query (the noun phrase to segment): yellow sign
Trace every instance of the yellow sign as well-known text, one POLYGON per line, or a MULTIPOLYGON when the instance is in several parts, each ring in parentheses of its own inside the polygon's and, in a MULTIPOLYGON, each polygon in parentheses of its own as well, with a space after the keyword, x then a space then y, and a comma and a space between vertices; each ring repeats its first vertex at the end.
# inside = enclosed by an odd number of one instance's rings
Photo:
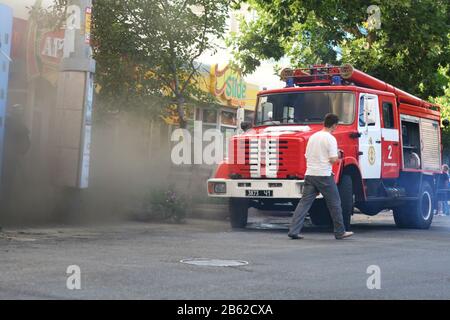
POLYGON ((211 82, 210 86, 211 92, 214 96, 223 98, 227 101, 229 105, 237 107, 240 106, 245 106, 246 95, 247 89, 247 85, 242 77, 240 72, 234 69, 228 65, 220 70, 218 64, 213 64, 211 68, 210 74, 211 82))
POLYGON ((374 146, 370 146, 368 150, 368 160, 370 165, 374 165, 376 160, 376 152, 374 146))
POLYGON ((86 9, 85 16, 85 42, 86 44, 90 44, 91 36, 91 32, 92 14, 92 9, 91 7, 87 7, 86 9))
MULTIPOLYGON (((219 65, 215 64, 209 68, 210 73, 205 70, 201 72, 196 82, 199 89, 205 92, 209 92, 217 98, 217 104, 223 106, 236 108, 241 106, 245 108, 245 110, 254 111, 256 106, 257 94, 259 90, 259 86, 244 81, 239 71, 233 71, 231 67, 228 66, 220 70, 218 66, 219 65)), ((178 124, 179 121, 175 106, 171 106, 164 111, 161 117, 167 124, 178 124)), ((150 78, 154 76, 150 71, 146 76, 146 77, 150 78)), ((194 119, 193 114, 190 119, 194 119)))

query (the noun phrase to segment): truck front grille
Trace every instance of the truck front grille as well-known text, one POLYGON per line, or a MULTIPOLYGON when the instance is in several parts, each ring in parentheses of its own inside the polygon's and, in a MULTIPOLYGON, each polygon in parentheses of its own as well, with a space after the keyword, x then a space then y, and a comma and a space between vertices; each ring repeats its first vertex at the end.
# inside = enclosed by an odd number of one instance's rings
POLYGON ((249 171, 245 171, 253 178, 277 178, 286 177, 289 171, 298 167, 299 159, 301 155, 300 150, 298 145, 298 141, 291 139, 280 139, 276 137, 257 137, 253 138, 249 138, 246 142, 245 149, 246 169, 249 171))

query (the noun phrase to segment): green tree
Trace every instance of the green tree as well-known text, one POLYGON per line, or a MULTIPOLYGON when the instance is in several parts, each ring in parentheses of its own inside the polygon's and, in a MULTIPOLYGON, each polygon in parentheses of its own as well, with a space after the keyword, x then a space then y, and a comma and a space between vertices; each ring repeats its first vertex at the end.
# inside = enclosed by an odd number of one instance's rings
POLYGON ((293 67, 319 63, 330 63, 334 64, 349 63, 366 72, 423 98, 442 95, 446 79, 438 74, 439 67, 446 67, 450 60, 450 2, 446 0, 406 0, 392 1, 362 0, 358 1, 330 0, 315 1, 309 0, 240 0, 238 5, 246 2, 256 14, 256 19, 241 22, 241 33, 233 35, 229 41, 235 53, 237 61, 246 72, 252 72, 264 59, 273 58, 277 60, 284 56, 290 58, 293 67), (380 10, 381 28, 369 28, 368 20, 371 13, 367 11, 370 5, 377 5, 380 10))
MULTIPOLYGON (((441 118, 444 119, 450 120, 450 77, 444 77, 448 70, 441 68, 439 71, 438 75, 447 79, 448 85, 444 87, 444 95, 437 97, 430 97, 429 100, 441 106, 441 118)), ((450 127, 442 127, 442 141, 444 152, 443 152, 446 157, 450 157, 450 127)))
MULTIPOLYGON (((441 115, 442 119, 445 119, 450 120, 450 87, 447 87, 443 96, 430 99, 431 101, 440 105, 441 107, 441 115)), ((442 130, 442 142, 444 150, 444 154, 448 156, 450 156, 450 127, 443 127, 442 130)))
POLYGON ((101 86, 100 95, 108 104, 119 105, 123 108, 129 108, 133 106, 144 106, 156 110, 155 106, 176 105, 181 128, 186 126, 184 111, 185 105, 190 102, 207 102, 213 99, 210 95, 200 90, 197 83, 200 66, 196 61, 206 51, 215 49, 214 40, 223 36, 228 12, 228 1, 222 0, 130 0, 126 1, 96 0, 94 5, 93 24, 94 56, 98 63, 97 82, 101 86))

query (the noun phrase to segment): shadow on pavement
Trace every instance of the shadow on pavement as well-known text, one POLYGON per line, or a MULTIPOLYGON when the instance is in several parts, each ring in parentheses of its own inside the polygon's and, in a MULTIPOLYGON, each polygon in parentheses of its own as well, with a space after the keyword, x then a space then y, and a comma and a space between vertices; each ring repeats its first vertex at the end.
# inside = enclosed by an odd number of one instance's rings
MULTIPOLYGON (((283 217, 279 215, 274 216, 264 216, 266 217, 257 216, 251 217, 246 229, 242 230, 235 229, 234 231, 270 232, 277 232, 284 233, 288 231, 290 224, 290 217, 283 217)), ((394 221, 384 218, 377 221, 371 220, 361 220, 357 218, 355 222, 352 223, 351 230, 357 233, 365 233, 375 231, 384 231, 401 230, 405 231, 409 229, 398 229, 395 225, 394 221)), ((307 217, 303 231, 305 233, 331 233, 333 228, 325 226, 314 226, 307 217)))

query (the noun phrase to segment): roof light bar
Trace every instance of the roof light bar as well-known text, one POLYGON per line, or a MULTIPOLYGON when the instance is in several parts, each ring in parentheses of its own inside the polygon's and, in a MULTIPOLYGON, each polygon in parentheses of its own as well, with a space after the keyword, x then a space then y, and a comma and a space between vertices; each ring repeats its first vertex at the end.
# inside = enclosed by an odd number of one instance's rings
POLYGON ((336 78, 333 82, 332 78, 335 76, 339 76, 341 72, 340 67, 332 66, 328 65, 324 66, 320 65, 316 65, 309 68, 303 68, 293 69, 287 68, 282 70, 280 75, 281 79, 287 83, 289 81, 289 87, 293 81, 294 85, 329 85, 339 82, 336 78))

